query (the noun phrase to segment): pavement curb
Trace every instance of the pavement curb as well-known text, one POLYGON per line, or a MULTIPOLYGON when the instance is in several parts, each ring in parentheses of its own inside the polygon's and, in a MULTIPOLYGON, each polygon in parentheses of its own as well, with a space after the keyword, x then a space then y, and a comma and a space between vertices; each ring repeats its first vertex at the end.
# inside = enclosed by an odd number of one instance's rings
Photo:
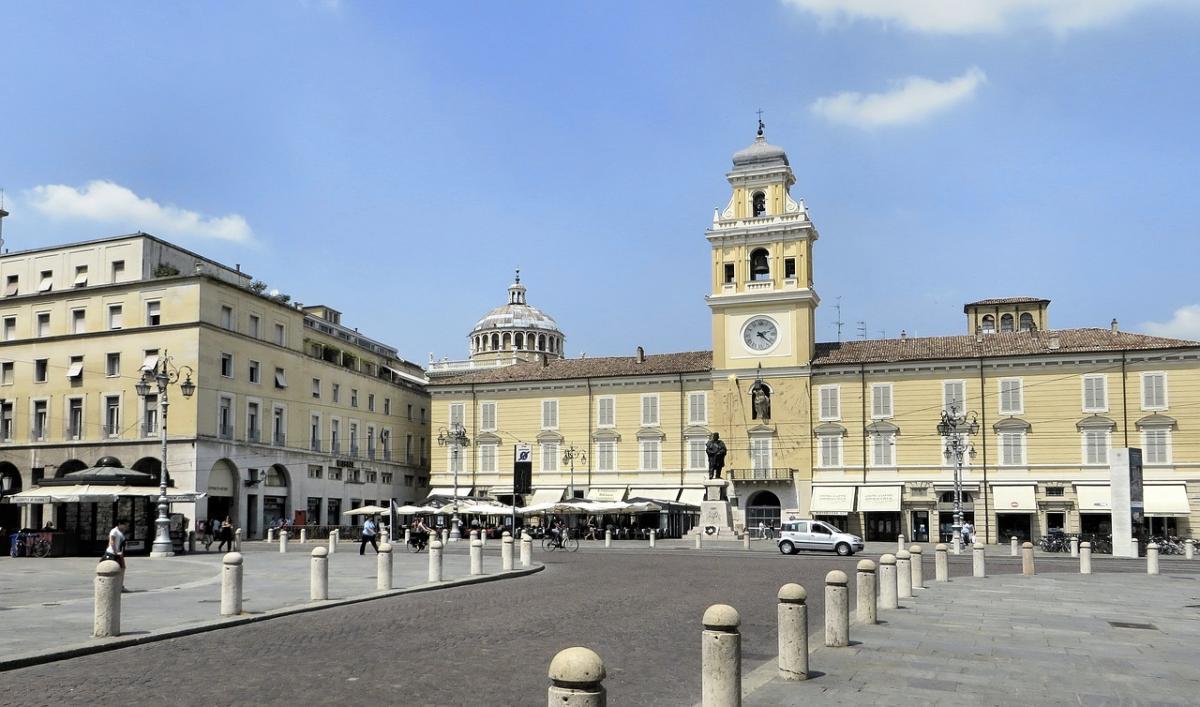
POLYGON ((38 665, 145 644, 311 612, 408 594, 419 593, 529 576, 544 570, 545 564, 536 563, 532 566, 499 573, 471 576, 340 599, 321 601, 269 610, 262 613, 223 618, 192 625, 161 629, 142 634, 104 639, 93 639, 89 642, 0 660, 0 672, 38 665))

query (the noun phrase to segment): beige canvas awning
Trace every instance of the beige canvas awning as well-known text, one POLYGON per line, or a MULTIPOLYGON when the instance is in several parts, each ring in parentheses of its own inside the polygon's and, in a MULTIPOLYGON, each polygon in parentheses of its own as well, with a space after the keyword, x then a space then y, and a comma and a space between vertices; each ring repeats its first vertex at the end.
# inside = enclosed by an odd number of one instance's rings
POLYGON ((1078 511, 1082 514, 1091 513, 1111 513, 1111 487, 1107 485, 1076 485, 1078 511))
POLYGON ((624 501, 627 486, 620 486, 618 487, 594 487, 590 488, 587 494, 587 500, 605 502, 624 501))
POLYGON ((566 487, 547 487, 535 489, 533 494, 527 500, 527 505, 530 506, 537 504, 557 502, 562 500, 566 487))
POLYGON ((852 486, 813 486, 810 507, 811 515, 845 515, 854 511, 854 507, 856 487, 852 486))
MULTIPOLYGON (((49 503, 112 503, 119 497, 139 496, 144 497, 159 497, 159 486, 117 486, 86 484, 63 486, 44 486, 31 489, 6 497, 10 503, 27 505, 49 503)), ((168 488, 167 497, 170 502, 191 502, 204 497, 205 493, 187 492, 168 488)))
POLYGON ((640 498, 658 501, 675 502, 678 498, 680 489, 676 487, 634 487, 629 490, 628 499, 640 498))
POLYGON ((679 502, 687 504, 699 506, 705 498, 705 490, 701 488, 685 488, 681 490, 679 502))
POLYGON ((1188 516, 1190 512, 1190 505, 1184 484, 1173 484, 1169 485, 1143 485, 1144 512, 1146 516, 1188 516))
POLYGON ((901 510, 901 486, 863 486, 858 488, 858 510, 866 512, 896 512, 901 510))
POLYGON ((1037 511, 1035 493, 1036 485, 1028 485, 1000 486, 992 486, 992 505, 997 513, 1024 513, 1037 511))

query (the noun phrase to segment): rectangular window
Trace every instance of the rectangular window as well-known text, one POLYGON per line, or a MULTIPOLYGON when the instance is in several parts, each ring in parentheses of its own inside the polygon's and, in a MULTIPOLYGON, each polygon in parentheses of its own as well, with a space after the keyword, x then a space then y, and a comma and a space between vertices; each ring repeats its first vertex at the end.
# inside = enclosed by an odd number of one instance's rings
POLYGON ((313 378, 312 381, 311 394, 314 399, 320 399, 321 395, 321 381, 317 378, 313 378))
POLYGON ((287 388, 287 384, 283 368, 276 368, 274 379, 276 388, 284 389, 287 388))
POLYGON ((840 387, 835 385, 827 385, 818 387, 819 405, 819 419, 823 421, 835 421, 840 419, 840 387))
POLYGON ((314 451, 321 451, 321 420, 320 415, 314 414, 310 416, 310 448, 314 451))
POLYGON ((0 401, 0 437, 5 441, 12 441, 14 430, 14 403, 10 401, 0 401))
POLYGON ((108 328, 111 330, 120 330, 123 326, 123 306, 118 304, 108 306, 108 328))
POLYGON ((641 464, 642 470, 649 471, 655 471, 659 470, 660 458, 660 440, 645 440, 640 442, 641 450, 641 464))
POLYGON ((1091 465, 1108 465, 1109 432, 1102 430, 1088 430, 1083 433, 1084 453, 1084 464, 1091 465))
POLYGON ((376 445, 375 428, 372 426, 367 426, 366 431, 367 455, 369 459, 375 459, 376 451, 376 445))
POLYGON ((6 285, 5 296, 13 296, 18 294, 19 288, 19 275, 8 275, 6 281, 6 285))
POLYGON ((832 435, 822 435, 820 438, 820 451, 819 462, 822 467, 836 467, 841 466, 841 454, 842 440, 840 437, 832 435))
POLYGON ((952 409, 961 417, 966 411, 965 381, 958 380, 943 381, 943 410, 948 412, 952 409))
POLYGON ((785 279, 794 279, 796 276, 796 262, 795 258, 785 258, 784 263, 784 275, 785 279))
POLYGON ((220 375, 227 378, 232 378, 234 374, 233 372, 234 368, 233 355, 228 353, 222 353, 220 356, 220 375))
POLYGON ((422 406, 419 410, 419 421, 423 426, 426 422, 426 408, 422 406))
POLYGON ((1064 487, 1060 486, 1047 486, 1046 489, 1046 495, 1049 497, 1061 497, 1065 496, 1065 491, 1064 487))
POLYGON ((125 272, 125 262, 122 260, 117 260, 112 262, 111 267, 111 279, 113 283, 118 282, 125 272))
POLYGON ((405 441, 405 463, 411 465, 413 462, 413 444, 412 446, 413 436, 410 434, 406 434, 405 441))
POLYGON ((877 467, 882 466, 893 466, 895 457, 894 452, 895 447, 893 434, 888 433, 886 434, 875 434, 871 436, 872 456, 872 465, 877 467))
POLYGON ((232 307, 222 304, 220 314, 220 326, 228 330, 233 330, 233 311, 232 307))
POLYGON ((75 278, 73 283, 75 287, 86 287, 88 280, 88 265, 80 265, 75 267, 75 278))
POLYGON ((358 408, 358 389, 351 389, 350 403, 351 407, 358 408))
POLYGON ((70 356, 67 372, 67 378, 73 383, 78 383, 82 382, 83 374, 84 360, 83 356, 70 356))
POLYGON ((1142 407, 1146 410, 1167 410, 1167 391, 1166 374, 1161 372, 1154 373, 1143 373, 1141 378, 1142 394, 1142 407))
POLYGON ((333 403, 340 403, 340 385, 337 383, 331 383, 331 397, 333 403))
POLYGON ((350 449, 350 455, 353 457, 357 457, 359 453, 358 425, 354 422, 350 422, 348 425, 348 437, 350 449))
POLYGON ((273 435, 273 444, 276 446, 285 446, 286 442, 286 429, 285 410, 280 407, 273 407, 272 429, 273 435))
POLYGON ((0 362, 0 385, 10 386, 14 384, 15 377, 14 368, 14 362, 10 361, 0 362))
POLYGON ((48 370, 48 359, 34 359, 34 383, 43 383, 47 382, 48 370))
POLYGON ((108 353, 106 356, 106 376, 111 377, 118 377, 120 374, 120 364, 121 354, 117 352, 115 353, 108 353))
POLYGON ((143 398, 143 425, 142 436, 149 437, 158 436, 159 432, 157 418, 158 407, 157 404, 157 395, 151 394, 143 398))
POLYGON ((79 398, 68 399, 68 404, 66 434, 67 439, 72 440, 80 440, 83 436, 83 400, 79 398))
POLYGON ((1020 432, 1006 432, 999 435, 999 443, 1001 454, 1000 464, 1008 466, 1021 465, 1025 464, 1025 446, 1024 433, 1020 432))
POLYGON ((372 393, 368 393, 368 411, 373 412, 375 411, 375 395, 372 393))
POLYGON ((308 477, 311 479, 321 479, 323 476, 323 467, 320 465, 313 465, 309 464, 308 467, 308 477))
POLYGON ((641 397, 642 412, 641 421, 641 426, 657 426, 659 423, 659 398, 657 394, 648 394, 641 397))
POLYGON ((259 442, 261 438, 260 403, 252 401, 247 403, 247 439, 251 442, 259 442))
POLYGON ((36 315, 36 337, 45 337, 50 335, 50 314, 47 312, 43 312, 36 315))
POLYGON ((1142 444, 1145 464, 1171 464, 1171 430, 1164 428, 1156 429, 1146 429, 1142 435, 1142 444))
POLYGON ((248 378, 250 383, 256 384, 260 383, 260 362, 251 360, 253 361, 249 361, 248 378))
POLYGON ((494 402, 483 402, 480 408, 480 431, 496 431, 496 416, 497 404, 494 402))
POLYGON ((260 317, 252 314, 248 318, 249 325, 248 328, 248 335, 257 339, 260 335, 260 317))
POLYGON ((148 349, 144 351, 144 358, 142 366, 139 370, 143 372, 156 370, 159 358, 158 353, 158 349, 148 349))
POLYGON ((556 429, 558 426, 558 400, 542 400, 542 429, 556 429))
POLYGON ((71 334, 79 334, 86 333, 86 310, 82 309, 73 309, 71 312, 71 334))
POLYGON ((340 419, 334 418, 330 421, 331 438, 330 436, 332 454, 340 454, 340 419))
POLYGON ((766 471, 772 467, 772 447, 770 438, 753 438, 750 442, 751 463, 753 471, 766 471))
POLYGON ((17 320, 15 316, 4 317, 3 324, 3 337, 5 341, 12 341, 16 339, 16 328, 17 320))
POLYGON ((449 403, 449 422, 452 427, 466 424, 465 423, 465 403, 449 403))
POLYGON ((229 396, 222 396, 219 398, 218 421, 218 437, 222 439, 231 440, 233 437, 233 415, 232 411, 233 401, 229 396))
POLYGON ((108 437, 116 437, 120 435, 120 397, 115 395, 111 395, 104 398, 104 434, 108 437))
POLYGON ((702 392, 693 392, 688 395, 689 424, 702 425, 707 423, 707 408, 706 404, 707 398, 706 393, 702 392))
POLYGON ((40 292, 48 292, 52 290, 53 286, 53 272, 48 270, 40 272, 40 280, 38 290, 40 292))
POLYGON ((1000 414, 1014 415, 1023 413, 1022 379, 1003 379, 999 381, 1000 393, 1000 403, 999 410, 1000 414))
POLYGON ((602 427, 611 427, 615 426, 615 398, 611 397, 601 397, 597 399, 597 426, 602 427))
POLYGON ((615 442, 611 441, 599 441, 596 446, 597 462, 597 469, 600 471, 611 471, 615 470, 615 442))
POLYGON ((688 469, 707 469, 706 441, 702 438, 692 438, 688 440, 688 469))
POLYGON ((455 444, 451 444, 447 451, 449 459, 448 470, 452 472, 459 472, 463 471, 463 456, 462 448, 455 444))
POLYGON ((554 472, 558 470, 558 450, 559 448, 557 443, 543 443, 540 446, 542 464, 540 469, 544 472, 554 472))
POLYGON ((47 401, 34 401, 33 414, 31 429, 32 438, 35 440, 46 440, 48 417, 48 405, 47 401))
POLYGON ((161 303, 157 301, 146 302, 146 326, 158 326, 161 322, 161 303))
POLYGON ((282 346, 286 345, 286 330, 284 324, 276 323, 274 328, 275 332, 275 344, 282 346))
POLYGON ((871 385, 872 393, 872 414, 875 419, 893 418, 892 384, 888 383, 879 383, 871 385))
POLYGON ((1102 375, 1089 375, 1082 378, 1083 391, 1083 412, 1098 413, 1107 411, 1106 376, 1102 375))
POLYGON ((734 284, 736 279, 735 274, 735 265, 732 263, 724 263, 724 278, 723 282, 726 284, 734 284))
POLYGON ((492 473, 496 472, 497 445, 493 444, 484 444, 479 447, 479 471, 486 473, 492 473))
POLYGON ((385 415, 391 415, 391 402, 390 398, 384 398, 383 413, 385 415))

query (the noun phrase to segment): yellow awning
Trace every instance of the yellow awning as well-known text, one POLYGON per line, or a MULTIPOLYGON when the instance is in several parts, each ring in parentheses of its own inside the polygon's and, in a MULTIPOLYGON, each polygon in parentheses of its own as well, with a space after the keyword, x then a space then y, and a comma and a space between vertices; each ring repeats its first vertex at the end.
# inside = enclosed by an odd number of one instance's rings
POLYGON ((868 512, 896 512, 901 510, 901 486, 863 486, 858 489, 858 510, 868 512))
POLYGON ((1185 484, 1172 484, 1170 485, 1143 485, 1144 513, 1148 516, 1188 516, 1191 512, 1185 484))
POLYGON ((813 486, 810 507, 811 515, 845 515, 854 510, 855 492, 857 487, 851 486, 813 486))
POLYGON ((1002 486, 992 486, 992 503, 997 513, 1019 513, 1036 512, 1035 485, 1002 486))
POLYGON ((1091 513, 1111 513, 1111 488, 1108 484, 1098 486, 1076 486, 1078 511, 1082 514, 1091 513))

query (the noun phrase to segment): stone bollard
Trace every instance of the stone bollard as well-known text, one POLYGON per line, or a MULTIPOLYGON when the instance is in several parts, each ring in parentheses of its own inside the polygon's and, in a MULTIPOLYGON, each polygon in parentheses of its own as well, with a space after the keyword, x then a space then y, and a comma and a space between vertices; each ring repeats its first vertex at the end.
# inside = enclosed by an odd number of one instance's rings
POLYGON ((551 684, 548 690, 547 703, 550 707, 606 707, 606 692, 602 683, 607 674, 601 657, 593 651, 584 647, 573 647, 559 651, 551 661, 548 674, 551 684))
POLYGON ((481 531, 479 535, 479 539, 483 546, 486 547, 487 541, 487 533, 481 531))
POLYGON ((429 545, 429 557, 427 581, 431 583, 442 581, 443 563, 443 543, 435 538, 429 545))
POLYGON ((479 539, 479 532, 476 530, 471 530, 469 533, 469 541, 473 542, 474 541, 479 539))
POLYGON ((105 560, 96 565, 94 584, 94 620, 93 637, 100 638, 114 637, 120 634, 122 571, 120 567, 115 561, 105 560))
POLYGON ((242 613, 243 599, 243 556, 236 552, 231 552, 224 555, 222 562, 222 574, 220 616, 234 616, 242 613))
POLYGON ((612 533, 611 529, 606 529, 605 532, 604 547, 609 549, 612 545, 612 533))
POLYGON ((728 605, 716 604, 709 607, 703 615, 702 654, 702 707, 741 707, 741 639, 739 631, 740 618, 736 609, 728 605))
POLYGON ((377 591, 390 591, 393 587, 393 547, 389 542, 385 542, 379 546, 379 550, 377 556, 377 591))
POLYGON ((404 545, 406 548, 410 546, 411 542, 411 528, 406 527, 404 531, 404 535, 403 539, 404 545))
POLYGON ((656 546, 656 531, 652 529, 649 533, 649 548, 653 550, 656 546))
POLYGON ((878 621, 876 564, 872 561, 865 559, 858 562, 856 581, 856 603, 857 621, 863 624, 874 625, 878 621))
POLYGON ((948 557, 947 553, 948 549, 945 544, 938 544, 935 548, 935 582, 948 582, 948 557))
POLYGON ((242 541, 242 528, 236 528, 234 536, 234 551, 235 551, 240 553, 241 549, 242 541))
POLYGON ((477 576, 483 574, 483 542, 476 538, 470 541, 470 575, 477 576))
POLYGON ((1079 542, 1080 542, 1078 537, 1074 536, 1070 538, 1070 553, 1072 557, 1078 557, 1079 549, 1079 542))
POLYGON ((328 549, 321 547, 317 547, 311 552, 310 579, 310 601, 316 601, 328 599, 328 549))
POLYGON ((1022 544, 1022 574, 1025 576, 1032 576, 1036 574, 1035 570, 1033 546, 1031 542, 1026 542, 1022 544))
POLYGON ((1159 575, 1159 544, 1152 542, 1147 546, 1147 575, 1159 575))
POLYGON ((272 528, 267 530, 267 543, 271 543, 275 541, 275 530, 272 528))
POLYGON ((880 559, 878 578, 879 598, 879 609, 898 609, 898 603, 897 558, 891 554, 883 554, 880 559))
POLYGON ((1080 573, 1083 574, 1088 575, 1092 574, 1091 556, 1092 554, 1090 542, 1086 541, 1081 544, 1080 553, 1080 573))
POLYGON ((521 537, 519 553, 520 563, 523 568, 527 568, 531 566, 532 562, 532 538, 528 533, 523 532, 521 537))
POLYGON ((1195 545, 1194 540, 1190 538, 1184 541, 1184 555, 1186 560, 1190 560, 1194 559, 1195 553, 1195 545))
POLYGON ((913 590, 924 589, 923 551, 920 545, 915 544, 910 547, 911 563, 911 577, 913 590))
POLYGON ((849 618, 848 581, 847 575, 839 570, 833 570, 826 575, 825 599, 825 646, 830 647, 845 647, 849 645, 849 618))
POLYGON ((502 566, 502 571, 509 571, 513 570, 513 539, 512 534, 506 531, 502 537, 502 546, 501 550, 502 566))
POLYGON ((897 542, 897 553, 905 551, 905 544, 906 540, 905 536, 902 534, 898 535, 897 542))
POLYGON ((703 533, 699 532, 695 534, 694 545, 696 550, 702 549, 703 544, 702 539, 703 533))
POLYGON ((897 595, 900 599, 913 597, 912 585, 911 556, 909 552, 905 551, 901 551, 896 556, 897 595))
POLYGON ((973 577, 982 578, 986 576, 985 559, 985 549, 982 545, 976 544, 973 548, 973 577))
POLYGON ((1140 556, 1139 542, 1138 538, 1134 537, 1132 540, 1132 546, 1134 557, 1140 556))
POLYGON ((749 529, 746 529, 742 537, 742 544, 744 550, 751 550, 751 537, 749 529))
POLYGON ((285 530, 281 530, 278 543, 279 545, 279 553, 285 553, 288 551, 289 537, 289 533, 285 530))
POLYGON ((340 532, 336 529, 330 531, 328 538, 328 550, 329 554, 335 554, 339 540, 340 532))
POLYGON ((778 623, 778 672, 781 679, 789 681, 807 680, 808 674, 808 640, 806 591, 800 584, 790 583, 782 586, 777 594, 779 603, 777 611, 778 623))
POLYGON ((449 540, 449 533, 448 529, 444 528, 441 531, 441 542, 445 545, 449 540))
POLYGON ((1011 536, 1010 541, 1010 554, 1013 558, 1019 556, 1019 544, 1018 540, 1016 536, 1011 536))

